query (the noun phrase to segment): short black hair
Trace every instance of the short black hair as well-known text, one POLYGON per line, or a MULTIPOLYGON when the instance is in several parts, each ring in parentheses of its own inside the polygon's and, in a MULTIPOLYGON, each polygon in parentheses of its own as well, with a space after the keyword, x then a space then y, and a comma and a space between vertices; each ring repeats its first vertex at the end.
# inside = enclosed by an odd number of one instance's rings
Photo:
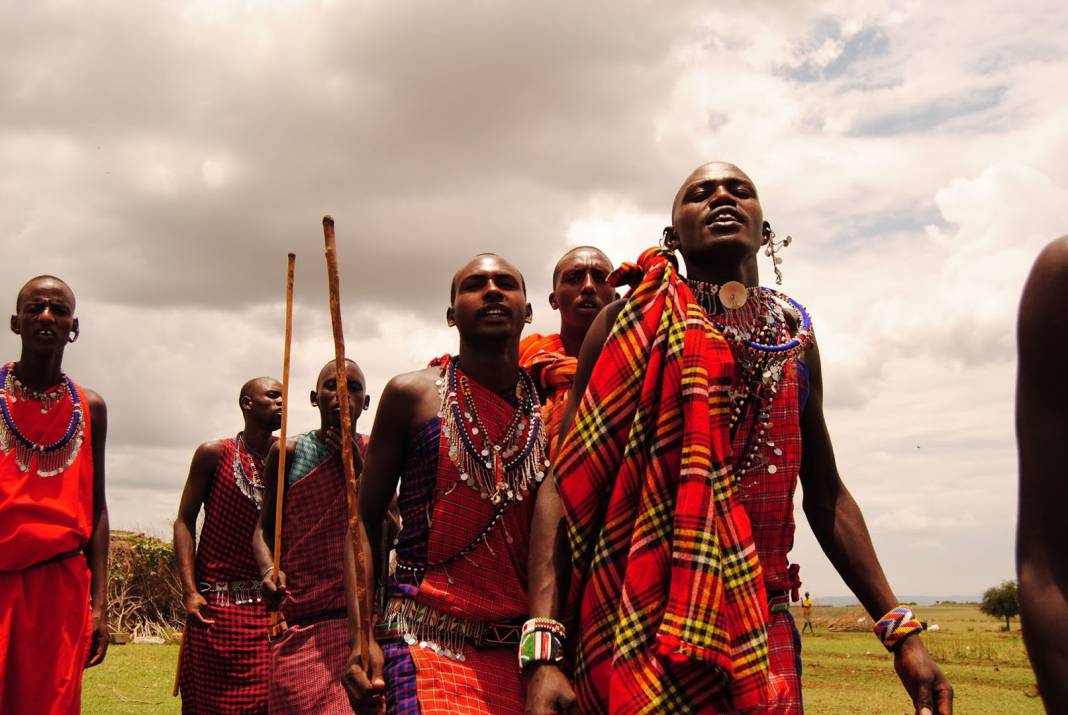
MULTIPOLYGON (((453 275, 450 286, 450 305, 454 304, 457 291, 457 280, 460 270, 458 269, 453 275)), ((475 255, 465 266, 476 259, 485 256, 492 256, 507 261, 507 259, 503 259, 500 255, 490 252, 484 252, 475 255)), ((513 268, 516 268, 524 295, 526 295, 527 291, 525 282, 525 278, 520 270, 513 265, 513 268)))
POLYGON ((16 313, 20 310, 23 298, 23 295, 30 286, 38 281, 47 280, 55 281, 63 285, 70 293, 73 300, 74 293, 69 284, 62 279, 56 276, 48 274, 42 274, 29 279, 20 289, 17 295, 16 302, 16 313))
POLYGON ((564 254, 560 258, 555 265, 552 276, 552 286, 554 290, 560 273, 562 263, 567 257, 580 250, 592 250, 597 252, 607 259, 610 265, 612 265, 611 261, 603 250, 593 246, 585 245, 577 246, 569 250, 564 254))

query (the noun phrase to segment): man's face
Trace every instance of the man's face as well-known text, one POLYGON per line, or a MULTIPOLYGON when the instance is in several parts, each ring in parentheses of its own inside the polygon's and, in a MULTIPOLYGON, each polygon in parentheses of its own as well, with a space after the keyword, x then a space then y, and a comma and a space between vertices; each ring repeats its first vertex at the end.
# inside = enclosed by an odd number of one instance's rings
MULTIPOLYGON (((323 427, 340 427, 340 406, 337 390, 336 368, 332 362, 321 370, 315 391, 311 393, 311 403, 319 408, 323 427)), ((347 384, 351 423, 355 425, 358 418, 369 402, 366 392, 365 379, 361 369, 356 365, 346 362, 347 384)))
POLYGON ((755 187, 747 175, 732 164, 712 163, 700 167, 694 171, 679 190, 673 210, 673 228, 683 256, 700 256, 712 251, 730 250, 740 255, 755 255, 759 250, 763 235, 763 213, 755 187))
POLYGON ((559 263, 553 292, 549 296, 550 305, 561 312, 561 320, 564 325, 587 329, 601 309, 615 298, 615 290, 605 281, 612 270, 612 264, 602 252, 591 248, 582 248, 567 254, 559 263))
POLYGON ((525 323, 530 321, 531 308, 527 300, 521 275, 517 269, 505 260, 492 254, 478 257, 459 270, 454 278, 455 298, 447 313, 448 320, 455 325, 462 336, 468 338, 518 338, 521 334, 525 323))
POLYGON ((248 390, 242 400, 242 407, 254 423, 273 431, 279 428, 281 424, 282 406, 282 391, 281 384, 276 380, 265 378, 254 382, 248 390))
POLYGON ((69 340, 70 335, 77 329, 78 321, 74 318, 75 300, 70 288, 61 282, 50 279, 40 279, 26 285, 18 296, 16 314, 11 317, 11 330, 22 337, 23 346, 32 352, 53 352, 63 349, 69 340))

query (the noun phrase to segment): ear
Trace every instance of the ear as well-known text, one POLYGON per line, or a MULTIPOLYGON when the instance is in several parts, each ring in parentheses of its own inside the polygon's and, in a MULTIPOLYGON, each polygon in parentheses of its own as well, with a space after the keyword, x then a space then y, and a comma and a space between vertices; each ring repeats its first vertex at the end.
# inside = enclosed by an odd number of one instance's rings
POLYGON ((76 334, 80 333, 80 324, 78 318, 74 318, 72 324, 72 332, 76 333, 76 334))
POLYGON ((19 331, 17 320, 17 316, 13 315, 10 318, 10 327, 11 331, 15 334, 20 334, 20 329, 19 331))
POLYGON ((365 411, 370 408, 370 396, 366 394, 364 398, 362 410, 365 411))
POLYGON ((525 307, 525 323, 532 323, 533 313, 531 304, 527 303, 525 307))
POLYGON ((555 296, 555 290, 549 294, 548 301, 550 305, 553 310, 558 310, 559 308, 557 300, 555 296))
POLYGON ((770 240, 773 233, 770 223, 768 221, 764 221, 762 227, 762 236, 761 245, 766 245, 770 240))
POLYGON ((239 403, 240 406, 243 411, 250 411, 252 407, 252 400, 250 396, 246 395, 240 398, 239 403))
POLYGON ((661 244, 666 248, 670 250, 677 250, 679 247, 679 240, 672 226, 663 228, 661 244))
POLYGON ((449 327, 455 327, 456 324, 455 319, 455 315, 453 307, 450 306, 446 312, 446 322, 449 327))
POLYGON ((310 402, 313 407, 318 407, 317 394, 315 390, 311 390, 309 395, 310 399, 310 402))

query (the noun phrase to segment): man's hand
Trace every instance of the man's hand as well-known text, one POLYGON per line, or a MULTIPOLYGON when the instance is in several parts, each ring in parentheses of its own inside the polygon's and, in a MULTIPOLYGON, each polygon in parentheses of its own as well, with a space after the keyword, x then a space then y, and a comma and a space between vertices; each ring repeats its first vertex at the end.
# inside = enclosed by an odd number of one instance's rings
POLYGON ((184 601, 184 606, 186 613, 186 619, 187 623, 194 620, 206 626, 213 624, 214 620, 207 617, 206 612, 211 611, 206 600, 202 594, 194 591, 185 596, 184 601))
POLYGON ((370 679, 363 668, 361 654, 358 647, 354 647, 347 664, 343 679, 343 684, 354 712, 360 715, 367 715, 385 712, 385 705, 384 654, 374 637, 370 637, 368 645, 370 679))
POLYGON ((88 656, 85 667, 87 668, 95 666, 103 662, 109 645, 109 635, 106 612, 104 608, 94 606, 91 611, 92 625, 91 641, 88 656))
POLYGON ((894 667, 899 677, 914 703, 917 715, 953 715, 953 690, 941 670, 934 662, 918 636, 912 636, 901 643, 894 657, 894 667))
POLYGON ((529 677, 526 702, 526 714, 531 715, 551 715, 577 712, 575 693, 568 679, 557 666, 546 664, 530 666, 535 670, 529 677))
POLYGON ((286 582, 286 577, 283 571, 279 570, 275 571, 272 569, 266 574, 262 580, 260 589, 262 599, 268 611, 278 612, 285 596, 286 582), (277 576, 277 583, 275 583, 275 576, 277 576))

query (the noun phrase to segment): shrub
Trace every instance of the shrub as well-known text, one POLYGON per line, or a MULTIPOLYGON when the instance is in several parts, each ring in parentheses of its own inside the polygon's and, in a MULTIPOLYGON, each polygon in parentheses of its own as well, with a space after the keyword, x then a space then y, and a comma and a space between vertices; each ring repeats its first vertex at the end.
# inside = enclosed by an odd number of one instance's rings
POLYGON ((157 636, 168 637, 182 625, 184 613, 180 583, 176 574, 173 546, 157 538, 134 532, 113 531, 111 535, 108 575, 108 616, 110 630, 114 633, 129 633, 135 636, 157 636))

